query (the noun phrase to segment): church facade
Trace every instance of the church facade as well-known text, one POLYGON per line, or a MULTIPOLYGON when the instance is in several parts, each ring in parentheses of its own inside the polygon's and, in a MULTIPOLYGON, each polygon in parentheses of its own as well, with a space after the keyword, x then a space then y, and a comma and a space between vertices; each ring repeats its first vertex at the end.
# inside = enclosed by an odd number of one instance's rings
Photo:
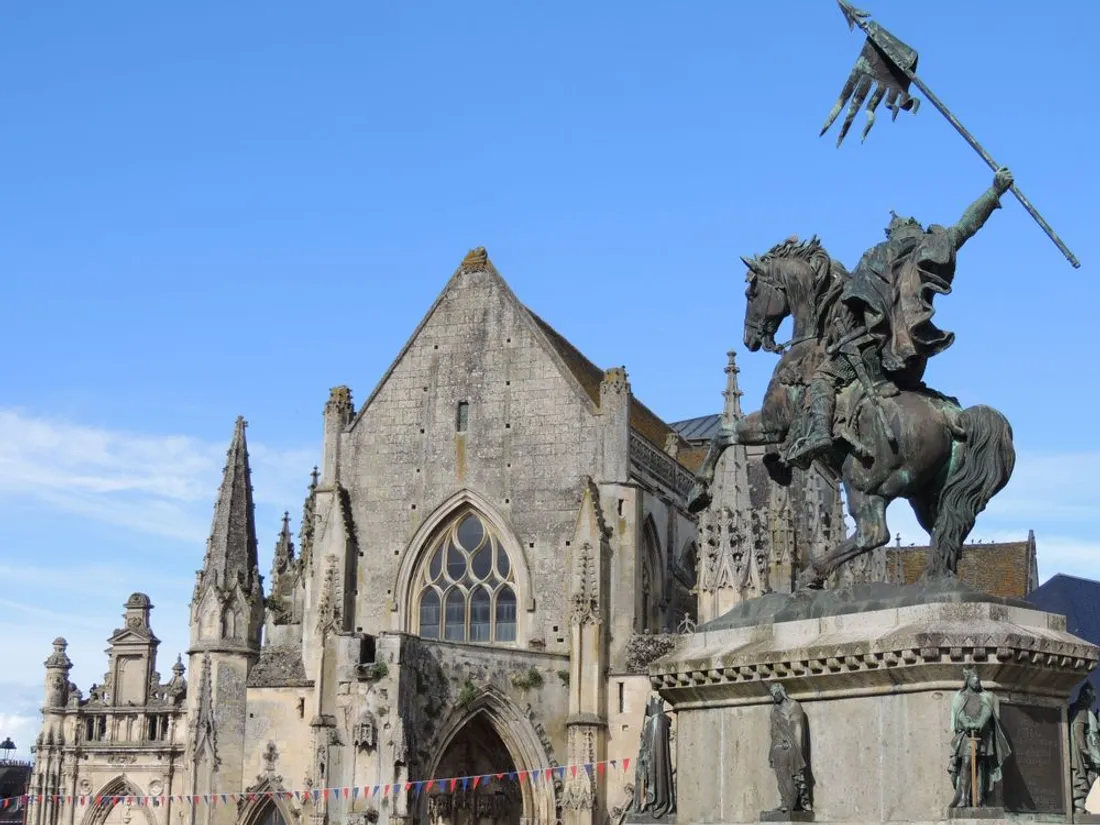
MULTIPOLYGON (((347 387, 334 388, 324 408, 323 442, 296 540, 285 517, 269 577, 260 576, 244 420, 236 422, 203 565, 191 597, 191 645, 162 678, 149 596, 135 592, 124 605, 123 627, 110 636, 106 678, 85 695, 68 680, 71 663, 62 637, 47 658, 43 718, 31 786, 28 825, 324 825, 328 823, 606 823, 628 809, 639 734, 650 690, 645 668, 684 632, 758 593, 789 589, 801 558, 831 544, 843 524, 836 485, 812 470, 783 490, 769 481, 761 455, 735 446, 720 460, 712 503, 698 520, 684 506, 707 439, 665 422, 632 396, 625 368, 599 369, 518 300, 480 248, 467 256, 381 381, 358 410, 347 387)), ((736 368, 731 355, 722 417, 741 415, 736 368)), ((846 575, 875 578, 874 564, 846 575)))

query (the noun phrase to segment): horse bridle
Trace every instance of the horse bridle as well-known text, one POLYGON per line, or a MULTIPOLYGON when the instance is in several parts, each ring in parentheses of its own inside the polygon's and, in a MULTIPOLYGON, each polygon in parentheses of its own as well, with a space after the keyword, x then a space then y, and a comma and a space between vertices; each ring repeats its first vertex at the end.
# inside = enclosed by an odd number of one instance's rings
MULTIPOLYGON (((782 287, 778 286, 769 279, 762 278, 763 272, 752 268, 752 284, 762 284, 787 300, 786 294, 782 287)), ((810 335, 799 338, 793 338, 785 343, 773 344, 774 348, 770 351, 780 355, 787 349, 803 342, 816 339, 818 335, 810 335)), ((744 326, 763 340, 765 333, 763 322, 757 322, 746 318, 744 326)))

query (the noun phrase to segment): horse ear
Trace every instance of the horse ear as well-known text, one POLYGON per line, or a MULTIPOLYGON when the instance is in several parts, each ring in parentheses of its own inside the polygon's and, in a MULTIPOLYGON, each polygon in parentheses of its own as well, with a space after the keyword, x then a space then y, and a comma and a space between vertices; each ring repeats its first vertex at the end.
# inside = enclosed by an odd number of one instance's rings
POLYGON ((741 259, 752 273, 761 274, 763 271, 763 267, 759 260, 754 256, 751 260, 741 255, 741 259))

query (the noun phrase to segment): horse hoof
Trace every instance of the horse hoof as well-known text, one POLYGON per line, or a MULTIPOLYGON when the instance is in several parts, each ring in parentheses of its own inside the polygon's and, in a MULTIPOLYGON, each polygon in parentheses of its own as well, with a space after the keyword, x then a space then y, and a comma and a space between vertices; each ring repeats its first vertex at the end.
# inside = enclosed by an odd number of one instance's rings
POLYGON ((799 594, 811 594, 822 590, 824 585, 825 580, 816 573, 811 570, 807 570, 800 574, 796 583, 796 592, 799 594))
POLYGON ((711 497, 706 488, 701 485, 695 485, 689 494, 687 502, 687 508, 689 513, 695 514, 700 512, 705 509, 711 502, 711 497))

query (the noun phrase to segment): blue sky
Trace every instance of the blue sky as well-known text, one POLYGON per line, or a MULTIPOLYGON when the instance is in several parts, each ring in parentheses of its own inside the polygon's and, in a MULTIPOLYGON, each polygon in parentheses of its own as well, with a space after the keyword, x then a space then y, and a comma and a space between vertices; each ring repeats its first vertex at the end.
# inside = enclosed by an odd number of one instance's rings
MULTIPOLYGON (((248 417, 264 569, 284 508, 296 518, 320 442, 322 409, 329 387, 346 382, 365 399, 467 250, 483 244, 517 294, 601 366, 626 364, 636 395, 670 421, 719 410, 726 350, 741 345, 744 254, 762 252, 792 233, 820 235, 830 252, 851 266, 882 234, 890 208, 930 222, 951 223, 993 176, 926 101, 918 116, 883 117, 861 147, 856 126, 842 149, 816 135, 863 43, 829 0, 715 3, 194 3, 176 7, 130 3, 7 3, 0 28, 0 268, 4 284, 0 337, 8 356, 0 385, 0 633, 9 641, 0 700, 0 733, 28 745, 43 660, 55 635, 68 636, 80 688, 103 678, 105 643, 131 590, 151 594, 164 674, 186 642, 186 612, 235 415, 248 417)), ((1085 264, 1075 272, 1012 198, 960 255, 955 293, 938 302, 937 322, 959 338, 929 369, 929 382, 969 403, 991 403, 1013 421, 1020 458, 1016 478, 978 523, 975 539, 1021 538, 1036 529, 1043 577, 1061 571, 1096 577, 1100 550, 1099 448, 1094 437, 1096 309, 1100 300, 1096 140, 1089 38, 1100 24, 1097 4, 1050 6, 989 0, 880 3, 869 11, 920 52, 920 73, 1017 180, 1085 264)), ((756 408, 774 359, 740 351, 745 408, 756 408)), ((908 543, 922 538, 900 504, 889 515, 908 543)))

